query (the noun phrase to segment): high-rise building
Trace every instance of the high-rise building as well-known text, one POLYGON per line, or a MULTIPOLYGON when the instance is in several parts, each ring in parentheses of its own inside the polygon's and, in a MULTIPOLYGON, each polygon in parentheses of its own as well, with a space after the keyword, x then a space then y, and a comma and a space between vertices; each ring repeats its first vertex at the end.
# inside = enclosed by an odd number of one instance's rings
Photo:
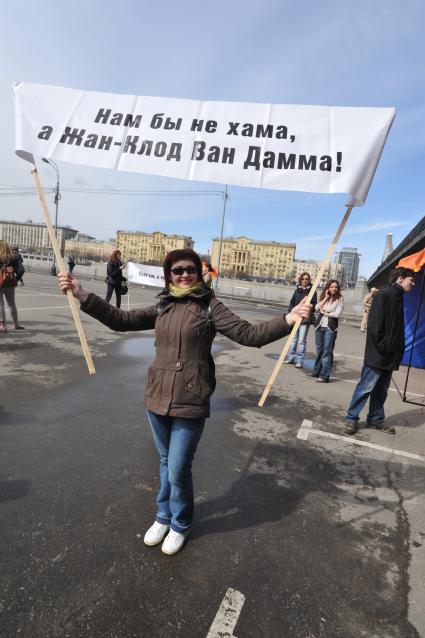
POLYGON ((162 262, 166 254, 172 250, 187 248, 193 248, 194 242, 191 237, 176 235, 167 235, 159 231, 151 233, 145 233, 137 231, 128 231, 118 230, 117 235, 116 248, 121 251, 123 260, 127 261, 131 260, 140 263, 150 261, 162 262))
POLYGON ((384 262, 387 258, 393 251, 394 250, 393 245, 393 233, 387 233, 386 237, 386 241, 383 255, 382 262, 384 262))
POLYGON ((220 238, 214 238, 213 242, 211 262, 213 266, 223 274, 232 275, 242 273, 249 275, 284 279, 291 278, 293 269, 293 263, 296 246, 294 243, 281 243, 274 241, 257 241, 242 236, 237 238, 231 237, 222 239, 222 244, 220 262, 220 268, 218 268, 220 238))
POLYGON ((337 254, 336 263, 343 265, 342 278, 342 287, 351 288, 355 287, 358 275, 360 257, 357 248, 347 247, 343 247, 341 251, 337 254))
MULTIPOLYGON (((4 221, 0 221, 0 239, 4 240, 11 246, 18 246, 20 250, 28 252, 35 252, 47 254, 52 252, 52 248, 50 238, 46 224, 33 223, 30 219, 26 222, 4 221)), ((68 226, 58 226, 56 229, 57 238, 62 256, 64 253, 66 240, 71 239, 76 236, 78 231, 73 229, 68 226)))

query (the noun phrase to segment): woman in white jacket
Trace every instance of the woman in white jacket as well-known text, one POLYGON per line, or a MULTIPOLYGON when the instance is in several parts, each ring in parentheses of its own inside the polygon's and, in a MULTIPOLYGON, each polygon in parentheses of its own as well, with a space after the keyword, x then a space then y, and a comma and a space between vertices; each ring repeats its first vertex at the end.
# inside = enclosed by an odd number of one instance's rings
POLYGON ((342 312, 344 303, 340 288, 340 283, 336 280, 329 280, 326 285, 315 308, 319 313, 315 323, 316 332, 315 336, 317 356, 311 376, 316 377, 318 382, 328 382, 333 364, 333 353, 338 327, 338 320, 342 312))

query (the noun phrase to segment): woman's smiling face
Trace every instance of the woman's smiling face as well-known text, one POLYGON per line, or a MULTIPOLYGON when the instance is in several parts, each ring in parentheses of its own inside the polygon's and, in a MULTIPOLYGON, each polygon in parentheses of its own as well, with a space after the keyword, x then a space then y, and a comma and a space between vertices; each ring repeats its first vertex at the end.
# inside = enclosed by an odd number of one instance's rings
POLYGON ((338 292, 338 286, 336 283, 332 283, 329 287, 329 289, 328 289, 331 296, 334 297, 338 292))
POLYGON ((171 281, 172 284, 180 288, 189 288, 196 284, 198 280, 198 274, 196 266, 193 261, 186 259, 182 259, 173 263, 170 271, 171 281))

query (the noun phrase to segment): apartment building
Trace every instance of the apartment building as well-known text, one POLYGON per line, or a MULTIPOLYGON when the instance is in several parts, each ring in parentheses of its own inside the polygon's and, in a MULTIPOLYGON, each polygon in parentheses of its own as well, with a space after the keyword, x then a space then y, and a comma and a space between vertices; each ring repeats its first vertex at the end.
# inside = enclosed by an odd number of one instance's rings
MULTIPOLYGON (((292 279, 293 282, 298 282, 299 277, 303 272, 307 272, 310 274, 312 282, 314 281, 320 268, 321 262, 314 260, 300 260, 296 259, 293 264, 292 279)), ((330 266, 328 265, 325 269, 323 273, 320 281, 319 286, 324 286, 330 277, 330 266)))
POLYGON ((116 244, 115 240, 103 241, 98 241, 93 238, 87 239, 81 239, 79 234, 78 239, 73 239, 65 241, 65 253, 67 256, 72 255, 78 260, 87 261, 85 260, 102 261, 107 261, 112 253, 116 248, 116 244))
POLYGON ((335 279, 342 285, 343 283, 343 276, 344 270, 343 265, 335 261, 330 264, 330 278, 335 279))
MULTIPOLYGON (((307 272, 310 274, 312 282, 314 281, 320 268, 321 262, 314 260, 302 260, 294 259, 292 281, 297 283, 299 277, 303 272, 307 272)), ((320 280, 319 287, 323 287, 329 279, 337 279, 341 284, 342 280, 343 267, 339 263, 332 262, 325 268, 320 280)))
MULTIPOLYGON (((222 275, 231 275, 244 272, 249 275, 283 279, 290 278, 292 273, 296 244, 292 243, 281 243, 274 241, 258 241, 242 236, 235 238, 223 238, 219 270, 222 275)), ((211 262, 214 267, 218 269, 220 239, 214 237, 213 241, 211 262)))
MULTIPOLYGON (((52 251, 51 243, 46 224, 33 223, 30 219, 26 222, 20 222, 0 220, 0 239, 4 240, 11 246, 18 246, 22 251, 31 252, 37 252, 47 254, 52 251)), ((65 246, 65 242, 69 239, 71 239, 77 235, 78 231, 68 226, 58 226, 56 232, 59 245, 62 254, 64 254, 65 246)))
POLYGON ((159 231, 149 233, 119 230, 117 234, 116 248, 121 251, 123 260, 128 261, 134 261, 140 263, 153 261, 162 262, 166 254, 172 250, 177 249, 189 248, 193 249, 195 243, 190 236, 168 235, 159 231))

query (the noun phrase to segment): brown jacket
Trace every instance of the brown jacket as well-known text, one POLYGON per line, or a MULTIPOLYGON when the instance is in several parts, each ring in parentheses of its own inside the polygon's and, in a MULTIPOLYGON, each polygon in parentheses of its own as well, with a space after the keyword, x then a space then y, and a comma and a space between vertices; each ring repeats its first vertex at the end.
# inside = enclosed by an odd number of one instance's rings
POLYGON ((145 403, 148 409, 156 414, 194 418, 208 417, 210 412, 209 399, 215 388, 215 368, 210 347, 217 331, 242 345, 259 347, 283 337, 291 331, 283 315, 254 325, 241 319, 215 298, 213 290, 207 289, 179 300, 174 298, 165 291, 159 295, 160 304, 142 309, 129 311, 118 309, 92 293, 81 305, 82 310, 115 331, 134 331, 155 329, 156 343, 156 354, 154 362, 148 371, 148 379, 145 395, 145 403), (211 313, 212 321, 209 317, 208 307, 211 313))

